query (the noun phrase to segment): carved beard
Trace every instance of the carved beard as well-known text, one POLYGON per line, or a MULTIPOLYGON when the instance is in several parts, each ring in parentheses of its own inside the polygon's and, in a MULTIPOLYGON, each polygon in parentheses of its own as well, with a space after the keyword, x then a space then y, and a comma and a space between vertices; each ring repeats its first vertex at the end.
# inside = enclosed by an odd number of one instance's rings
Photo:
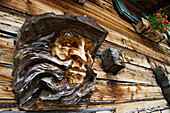
MULTIPOLYGON (((14 62, 13 72, 12 74, 14 77, 12 86, 19 104, 19 107, 22 109, 31 111, 34 110, 41 110, 41 108, 38 108, 38 101, 55 101, 58 105, 62 104, 63 105, 73 105, 77 104, 82 101, 87 103, 89 100, 92 94, 95 89, 95 83, 96 75, 90 67, 86 64, 85 66, 87 70, 86 75, 82 84, 77 83, 73 84, 71 84, 66 76, 66 71, 71 68, 72 64, 72 60, 62 61, 51 55, 50 51, 50 40, 46 40, 48 39, 44 37, 42 37, 28 45, 26 44, 22 47, 15 47, 14 62)), ((48 37, 52 37, 50 34, 49 36, 45 36, 48 37)))

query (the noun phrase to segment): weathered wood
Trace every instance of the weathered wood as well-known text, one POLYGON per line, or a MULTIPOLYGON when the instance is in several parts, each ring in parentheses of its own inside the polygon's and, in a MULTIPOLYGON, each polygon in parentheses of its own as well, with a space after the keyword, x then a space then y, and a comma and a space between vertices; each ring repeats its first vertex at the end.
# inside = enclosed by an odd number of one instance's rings
MULTIPOLYGON (((103 69, 101 67, 101 60, 99 59, 95 59, 95 63, 94 63, 93 67, 96 71, 98 74, 98 78, 114 80, 126 81, 142 83, 155 84, 156 84, 156 81, 153 74, 151 69, 149 69, 133 65, 132 65, 128 63, 126 63, 126 68, 118 73, 118 74, 114 76, 111 74, 103 72, 103 69)), ((12 56, 13 51, 10 51, 10 47, 9 49, 6 49, 6 51, 1 51, 5 54, 3 55, 1 55, 2 61, 1 59, 1 63, 13 64, 12 63, 13 54, 12 56)), ((2 46, 6 46, 6 43, 8 43, 8 40, 6 39, 5 39, 3 44, 2 42, 2 46)), ((9 40, 9 45, 11 45, 11 50, 12 48, 13 40, 11 40, 11 43, 9 40)), ((0 38, 3 41, 4 38, 0 38)), ((137 64, 137 61, 136 62, 137 64)))
MULTIPOLYGON (((151 98, 150 93, 155 92, 155 95, 159 95, 162 96, 161 89, 157 86, 149 84, 148 85, 150 86, 147 86, 147 84, 143 86, 141 85, 143 84, 137 83, 136 84, 130 83, 119 83, 112 81, 104 80, 109 78, 103 78, 103 80, 98 82, 97 84, 97 88, 98 87, 96 91, 100 91, 97 93, 101 94, 100 93, 104 92, 103 94, 105 95, 102 95, 107 97, 107 93, 108 94, 111 94, 110 92, 114 92, 114 90, 116 91, 115 92, 117 91, 121 93, 122 92, 124 92, 124 95, 130 99, 133 94, 133 93, 138 95, 135 96, 140 96, 140 95, 137 94, 141 92, 142 97, 143 98, 142 96, 145 95, 145 98, 151 98), (120 91, 116 90, 115 89, 116 89, 116 88, 121 89, 120 91), (148 92, 148 95, 150 95, 150 96, 146 96, 148 92), (114 84, 116 85, 111 85, 114 84), (111 87, 116 87, 114 88, 111 87)), ((0 73, 1 78, 0 79, 0 80, 7 85, 4 85, 9 87, 11 86, 12 79, 13 77, 11 75, 12 70, 11 68, 3 67, 1 65, 0 70, 1 68, 0 73)), ((12 89, 10 87, 9 89, 10 92, 9 93, 8 90, 4 92, 6 94, 7 92, 10 94, 8 95, 13 94, 10 90, 12 89)), ((108 97, 108 98, 112 99, 110 98, 115 95, 113 94, 112 94, 113 95, 108 97)), ((153 98, 157 97, 156 96, 154 97, 152 94, 152 99, 153 98)), ((7 95, 1 95, 2 97, 7 95)), ((100 73, 99 76, 101 76, 100 73)), ((9 96, 8 98, 10 98, 9 96)), ((12 98, 13 100, 13 97, 12 98)))
POLYGON ((161 89, 160 90, 159 86, 145 86, 137 85, 139 84, 134 85, 130 83, 119 83, 111 81, 99 81, 101 80, 97 81, 95 93, 93 95, 91 99, 91 101, 100 102, 107 102, 116 103, 130 101, 137 99, 150 99, 162 98, 161 89))
MULTIPOLYGON (((99 109, 99 110, 103 108, 104 109, 99 112, 101 113, 105 110, 110 110, 106 108, 113 108, 113 110, 116 106, 116 113, 133 112, 151 112, 160 111, 158 112, 162 111, 164 113, 164 111, 167 111, 167 113, 169 112, 169 107, 167 106, 165 101, 163 100, 155 100, 153 101, 138 101, 133 103, 127 102, 128 103, 115 104, 101 105, 103 104, 97 105, 88 105, 90 106, 86 109, 99 109)), ((18 107, 14 107, 17 105, 15 102, 11 101, 8 101, 11 103, 7 104, 4 104, 8 102, 2 102, 2 106, 3 105, 0 109, 1 110, 19 110, 18 107), (4 106, 10 106, 8 107, 2 107, 4 106)), ((109 111, 105 111, 108 113, 109 113, 109 111)), ((23 112, 25 113, 24 110, 23 112)))
POLYGON ((145 110, 153 108, 160 106, 167 106, 165 100, 155 100, 151 101, 144 101, 134 102, 130 102, 117 104, 113 104, 103 105, 105 104, 97 105, 91 105, 87 108, 90 109, 95 107, 96 108, 113 108, 115 107, 117 112, 119 113, 123 113, 137 111, 137 113, 139 109, 140 110, 145 109, 145 110))
MULTIPOLYGON (((101 67, 101 60, 97 58, 96 57, 95 62, 93 66, 93 68, 97 73, 98 74, 97 77, 99 78, 113 80, 123 81, 132 82, 142 83, 153 84, 157 84, 155 79, 154 76, 154 75, 151 69, 149 69, 133 65, 132 65, 128 63, 124 64, 126 65, 126 68, 122 70, 116 75, 114 76, 110 73, 108 73, 104 72, 102 68, 101 67)), ((9 65, 9 64, 12 65, 13 54, 11 53, 6 52, 8 51, 4 52, 2 51, 4 54, 5 55, 1 55, 0 58, 2 58, 2 60, 0 60, 1 63, 5 63, 9 65), (8 56, 8 57, 5 56, 9 55, 8 56)))
POLYGON ((163 98, 162 92, 160 88, 157 84, 152 69, 159 65, 163 66, 166 72, 170 74, 170 61, 169 48, 166 42, 162 42, 158 45, 141 36, 136 34, 135 30, 132 25, 121 18, 114 8, 112 0, 89 0, 83 5, 78 4, 73 1, 67 0, 58 1, 52 0, 47 1, 45 0, 39 0, 35 1, 31 0, 27 1, 19 0, 12 1, 2 0, 0 3, 0 28, 3 31, 0 31, 0 85, 0 103, 14 103, 13 106, 11 107, 0 107, 0 110, 20 110, 15 105, 17 105, 13 92, 11 90, 11 82, 13 78, 11 76, 13 61, 13 42, 16 36, 17 32, 20 28, 25 19, 33 14, 39 14, 47 12, 53 12, 59 14, 67 14, 86 15, 94 18, 98 23, 109 31, 109 35, 104 43, 103 43, 99 53, 105 49, 109 47, 113 47, 117 49, 121 50, 122 54, 125 59, 126 68, 122 70, 116 75, 114 76, 110 73, 105 73, 101 67, 101 60, 98 58, 100 54, 95 61, 93 68, 96 72, 98 74, 97 79, 96 91, 92 97, 88 109, 99 108, 116 108, 118 113, 129 112, 151 112, 155 110, 159 111, 161 109, 165 111, 169 108, 166 106, 167 102, 163 98), (2 7, 1 6, 6 6, 6 8, 2 7))
POLYGON ((102 65, 101 65, 104 69, 106 72, 110 72, 116 74, 125 67, 124 58, 123 58, 121 53, 120 50, 110 47, 110 48, 105 49, 102 53, 101 55, 102 65))
POLYGON ((151 69, 149 69, 133 65, 126 63, 125 64, 126 67, 115 75, 114 76, 110 73, 108 73, 104 72, 102 68, 101 67, 101 60, 99 59, 95 59, 95 63, 94 63, 93 67, 95 70, 97 74, 98 79, 99 78, 113 80, 122 81, 133 82, 140 83, 155 84, 153 85, 157 84, 156 81, 155 77, 151 69))
POLYGON ((155 68, 154 71, 156 79, 161 88, 165 98, 167 101, 169 105, 170 103, 170 75, 168 75, 164 69, 162 68, 164 67, 159 66, 155 68))
MULTIPOLYGON (((104 104, 109 103, 111 104, 126 103, 138 101, 157 100, 155 99, 161 100, 159 99, 163 98, 163 97, 161 93, 161 89, 157 86, 148 86, 134 85, 130 83, 128 84, 116 83, 115 81, 114 83, 110 82, 102 81, 101 80, 97 82, 96 90, 91 99, 91 102, 94 104, 98 104, 101 102, 104 104)), ((12 92, 10 87, 11 83, 9 82, 4 83, 3 81, 3 86, 0 87, 1 95, 0 99, 13 99, 15 98, 12 92)))
MULTIPOLYGON (((164 48, 159 47, 155 44, 149 41, 148 39, 142 38, 134 32, 134 31, 133 27, 128 24, 127 22, 120 20, 120 17, 118 16, 111 16, 114 15, 110 12, 106 10, 104 12, 102 8, 97 6, 92 3, 87 1, 87 3, 82 7, 81 5, 81 7, 77 4, 75 4, 70 1, 57 1, 59 2, 51 1, 31 1, 32 6, 28 4, 27 1, 18 1, 20 0, 10 2, 4 1, 0 2, 4 5, 5 5, 16 8, 16 9, 21 10, 20 5, 25 6, 29 5, 30 8, 35 9, 36 9, 36 4, 39 3, 39 7, 49 7, 48 5, 54 6, 58 8, 57 10, 51 9, 49 10, 55 12, 59 9, 62 10, 67 12, 71 11, 78 14, 82 15, 86 15, 92 17, 104 27, 109 31, 109 35, 107 38, 108 41, 111 41, 122 46, 145 54, 161 61, 169 62, 168 57, 167 50, 164 48), (12 4, 12 3, 19 4, 14 7, 12 4), (64 8, 60 6, 63 6, 64 3, 64 8), (151 47, 152 44, 152 49, 150 49, 151 47), (158 52, 163 51, 160 53, 158 52)), ((42 11, 36 12, 37 11, 31 12, 33 11, 26 9, 28 8, 21 7, 23 8, 22 10, 23 12, 27 11, 31 13, 32 14, 38 14, 42 13, 42 11)), ((71 12, 68 14, 72 14, 71 12)), ((46 12, 48 11, 43 11, 46 12)))
MULTIPOLYGON (((107 41, 105 41, 105 42, 102 46, 100 50, 102 51, 104 49, 108 47, 113 47, 118 49, 121 50, 125 59, 125 61, 136 65, 143 66, 147 68, 150 68, 151 67, 147 60, 146 55, 144 55, 140 53, 130 50, 126 48, 124 48, 121 46, 117 45, 113 43, 111 43, 107 41)), ((16 18, 12 21, 16 22, 14 21, 20 20, 18 16, 18 19, 17 16, 12 16, 6 13, 3 13, 4 16, 5 14, 7 18, 8 16, 8 20, 12 20, 9 18, 13 18, 11 17, 16 18)), ((22 23, 21 21, 20 23, 22 23)), ((150 59, 152 59, 151 57, 150 59)))

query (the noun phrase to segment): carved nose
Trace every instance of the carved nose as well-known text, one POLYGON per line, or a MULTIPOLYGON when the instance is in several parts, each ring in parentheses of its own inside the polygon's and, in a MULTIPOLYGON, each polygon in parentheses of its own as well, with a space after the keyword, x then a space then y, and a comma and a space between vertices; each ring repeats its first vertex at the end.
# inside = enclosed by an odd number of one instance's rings
POLYGON ((82 48, 78 50, 72 50, 70 53, 70 54, 73 58, 74 60, 80 62, 80 63, 84 63, 87 62, 87 58, 86 57, 84 48, 82 48))

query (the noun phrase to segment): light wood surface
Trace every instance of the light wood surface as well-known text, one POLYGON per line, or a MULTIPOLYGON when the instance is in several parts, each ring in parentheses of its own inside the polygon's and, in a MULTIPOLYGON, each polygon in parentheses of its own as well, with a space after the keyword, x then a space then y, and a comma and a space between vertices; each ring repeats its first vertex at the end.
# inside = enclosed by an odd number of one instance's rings
POLYGON ((16 103, 14 95, 11 88, 12 78, 11 74, 12 72, 13 59, 14 45, 14 41, 18 31, 21 27, 27 17, 31 17, 28 15, 40 14, 48 12, 53 12, 57 14, 68 14, 85 15, 89 16, 93 18, 103 27, 109 31, 109 33, 105 41, 100 48, 100 52, 109 47, 113 47, 117 49, 121 50, 122 54, 124 58, 126 67, 122 70, 116 75, 109 73, 104 72, 101 66, 101 61, 98 54, 94 62, 93 68, 97 74, 97 79, 96 90, 91 99, 91 102, 88 109, 107 108, 116 108, 117 113, 144 111, 151 110, 151 108, 156 109, 162 109, 167 111, 167 103, 162 94, 161 88, 158 86, 154 75, 152 69, 159 65, 163 66, 168 74, 170 71, 170 59, 169 48, 166 42, 164 42, 158 45, 155 43, 143 37, 136 33, 132 25, 121 17, 117 12, 114 7, 112 0, 89 0, 83 5, 78 4, 71 0, 28 0, 1 0, 0 3, 3 6, 0 6, 0 30, 7 33, 0 33, 0 99, 0 103, 15 103, 9 107, 0 107, 0 110, 19 110, 16 103))

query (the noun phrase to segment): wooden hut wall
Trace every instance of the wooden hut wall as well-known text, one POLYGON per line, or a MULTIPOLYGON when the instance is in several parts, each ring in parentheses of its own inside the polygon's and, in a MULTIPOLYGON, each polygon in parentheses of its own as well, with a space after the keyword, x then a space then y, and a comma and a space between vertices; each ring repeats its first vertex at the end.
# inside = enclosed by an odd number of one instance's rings
POLYGON ((163 66, 168 74, 170 71, 170 64, 169 66, 170 59, 169 48, 166 42, 157 44, 141 36, 135 32, 135 30, 131 24, 119 15, 114 5, 111 0, 87 0, 84 5, 79 4, 72 0, 1 0, 0 3, 0 110, 18 110, 18 109, 14 95, 11 89, 12 76, 11 76, 13 61, 14 41, 16 37, 18 31, 21 27, 25 19, 33 15, 45 13, 49 12, 53 12, 60 15, 66 14, 81 15, 85 15, 93 18, 103 27, 108 30, 109 33, 105 41, 100 48, 100 52, 109 47, 113 47, 117 49, 121 50, 123 56, 125 61, 126 67, 122 70, 116 75, 104 72, 101 66, 101 59, 97 56, 94 63, 93 68, 97 74, 97 79, 96 90, 92 97, 88 109, 107 108, 115 108, 118 113, 128 112, 147 111, 153 111, 151 112, 162 110, 167 111, 168 108, 167 103, 162 94, 161 88, 157 84, 155 77, 153 73, 152 69, 159 65, 163 66))

